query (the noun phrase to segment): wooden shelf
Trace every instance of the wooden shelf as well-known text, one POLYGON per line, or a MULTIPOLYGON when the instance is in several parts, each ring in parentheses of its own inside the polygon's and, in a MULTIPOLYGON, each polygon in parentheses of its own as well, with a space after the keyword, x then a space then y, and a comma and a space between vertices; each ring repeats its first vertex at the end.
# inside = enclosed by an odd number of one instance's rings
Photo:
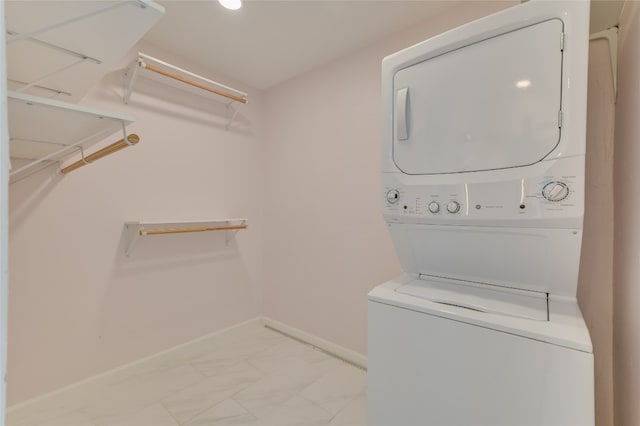
POLYGON ((27 176, 53 163, 60 163, 80 154, 88 147, 118 132, 124 132, 125 127, 135 120, 130 116, 110 113, 91 108, 14 92, 8 92, 8 106, 10 145, 10 156, 12 160, 12 168, 10 175, 12 182, 27 176))
POLYGON ((227 244, 236 231, 248 228, 248 220, 245 218, 230 218, 228 219, 189 220, 183 221, 131 221, 125 222, 125 256, 129 257, 139 237, 145 236, 200 232, 225 231, 227 244))

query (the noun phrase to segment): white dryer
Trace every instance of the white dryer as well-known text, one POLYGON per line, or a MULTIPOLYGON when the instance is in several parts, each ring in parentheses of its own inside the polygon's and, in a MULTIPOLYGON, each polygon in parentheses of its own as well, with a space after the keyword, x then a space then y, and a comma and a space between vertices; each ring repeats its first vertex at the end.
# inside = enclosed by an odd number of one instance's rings
POLYGON ((369 295, 368 400, 369 425, 379 426, 427 425, 508 426, 588 426, 594 424, 593 357, 591 340, 576 301, 584 204, 584 179, 589 1, 531 1, 439 35, 385 58, 382 65, 384 125, 382 209, 405 274, 372 290, 369 295))

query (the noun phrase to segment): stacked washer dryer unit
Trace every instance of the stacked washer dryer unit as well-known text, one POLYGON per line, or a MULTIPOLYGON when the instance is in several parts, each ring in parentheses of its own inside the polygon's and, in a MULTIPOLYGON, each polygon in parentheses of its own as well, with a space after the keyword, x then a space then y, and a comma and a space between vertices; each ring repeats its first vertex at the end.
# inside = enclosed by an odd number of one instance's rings
POLYGON ((445 33, 385 58, 382 65, 384 122, 382 210, 405 273, 369 293, 368 407, 369 425, 390 426, 415 425, 565 426, 594 424, 593 356, 590 338, 576 301, 583 218, 589 3, 585 1, 550 2, 533 0, 445 33))

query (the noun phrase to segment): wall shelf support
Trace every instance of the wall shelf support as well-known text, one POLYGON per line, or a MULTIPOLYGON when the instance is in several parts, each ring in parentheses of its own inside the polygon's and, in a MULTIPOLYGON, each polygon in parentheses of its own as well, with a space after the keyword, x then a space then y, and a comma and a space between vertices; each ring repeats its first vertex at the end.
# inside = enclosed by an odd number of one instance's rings
POLYGON ((228 117, 228 121, 225 127, 226 131, 230 129, 238 113, 238 110, 234 108, 231 104, 227 104, 226 109, 227 107, 228 117))
POLYGON ((235 103, 246 104, 248 100, 248 94, 204 77, 142 53, 138 53, 137 58, 126 68, 123 91, 123 100, 125 104, 129 103, 137 79, 143 74, 147 77, 196 94, 207 97, 226 104, 229 120, 225 128, 229 130, 239 111, 231 106, 235 103))
POLYGON ((191 233, 215 231, 225 231, 225 236, 227 245, 239 230, 247 229, 248 225, 248 220, 244 218, 233 218, 227 219, 161 222, 157 221, 131 221, 125 222, 125 256, 129 257, 138 239, 145 236, 186 233, 191 233))
POLYGON ((614 99, 618 98, 617 97, 617 74, 618 62, 617 58, 618 44, 618 28, 619 27, 615 26, 610 28, 590 35, 590 40, 605 39, 609 43, 610 60, 612 76, 614 99))

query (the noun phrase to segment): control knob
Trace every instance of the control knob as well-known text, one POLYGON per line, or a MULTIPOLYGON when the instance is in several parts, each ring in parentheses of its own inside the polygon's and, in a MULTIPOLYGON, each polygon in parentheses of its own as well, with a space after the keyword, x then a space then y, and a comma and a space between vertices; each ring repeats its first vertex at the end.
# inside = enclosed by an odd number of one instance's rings
POLYGON ((438 202, 434 201, 433 201, 428 204, 428 210, 432 213, 434 214, 439 212, 440 210, 440 206, 438 202))
POLYGON ((447 211, 450 213, 457 213, 460 209, 460 204, 456 201, 450 201, 447 205, 447 211))
POLYGON ((550 181, 543 186, 542 193, 543 197, 548 201, 557 202, 564 200, 568 196, 570 191, 568 186, 564 182, 556 181, 550 181))
POLYGON ((389 190, 386 194, 386 199, 388 203, 393 204, 394 204, 399 201, 400 194, 398 190, 392 189, 394 190, 389 190))

